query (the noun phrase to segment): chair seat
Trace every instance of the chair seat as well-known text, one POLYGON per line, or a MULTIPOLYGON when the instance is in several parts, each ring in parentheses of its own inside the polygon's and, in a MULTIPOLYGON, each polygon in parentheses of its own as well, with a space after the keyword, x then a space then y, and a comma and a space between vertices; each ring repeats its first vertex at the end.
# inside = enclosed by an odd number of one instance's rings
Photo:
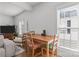
POLYGON ((35 43, 34 45, 30 44, 29 45, 30 48, 32 48, 36 49, 40 47, 42 45, 35 43))

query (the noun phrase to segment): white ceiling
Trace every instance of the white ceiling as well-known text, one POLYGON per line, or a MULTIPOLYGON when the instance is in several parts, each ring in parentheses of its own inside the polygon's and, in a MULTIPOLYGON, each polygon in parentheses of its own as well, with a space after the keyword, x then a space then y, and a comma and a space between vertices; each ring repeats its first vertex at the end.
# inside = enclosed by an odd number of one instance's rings
MULTIPOLYGON (((38 6, 40 2, 0 2, 0 14, 12 16, 14 16, 26 10, 27 11, 28 11, 32 10, 35 5, 36 7, 38 3, 38 6)), ((55 6, 63 5, 62 6, 65 4, 67 4, 67 1, 66 3, 62 2, 55 2, 51 3, 55 6)), ((43 3, 45 3, 44 1, 43 3)), ((69 2, 69 4, 70 4, 70 3, 69 2)))
POLYGON ((0 14, 6 14, 4 15, 14 16, 24 11, 24 10, 28 11, 32 10, 32 7, 37 4, 39 3, 37 2, 0 2, 0 14))

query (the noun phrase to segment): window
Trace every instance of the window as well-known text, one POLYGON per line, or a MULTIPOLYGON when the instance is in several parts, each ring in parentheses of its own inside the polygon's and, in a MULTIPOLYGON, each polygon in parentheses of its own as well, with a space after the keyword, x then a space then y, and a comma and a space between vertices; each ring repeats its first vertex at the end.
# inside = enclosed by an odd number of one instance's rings
POLYGON ((65 17, 70 17, 70 11, 66 11, 65 13, 65 17))
POLYGON ((22 34, 22 26, 20 21, 19 24, 19 34, 22 34))
POLYGON ((64 12, 60 12, 60 18, 64 18, 64 12))
POLYGON ((22 34, 23 29, 22 31, 23 27, 23 23, 24 25, 23 21, 19 21, 19 34, 22 34))
POLYGON ((77 16, 77 11, 76 10, 72 10, 70 13, 71 18, 73 16, 77 16))
POLYGON ((58 24, 57 25, 58 25, 58 28, 57 28, 58 30, 57 31, 58 31, 58 33, 60 35, 60 46, 66 47, 67 48, 75 50, 79 52, 79 18, 78 18, 79 17, 77 12, 79 12, 76 10, 76 8, 73 7, 73 10, 70 9, 68 8, 68 9, 66 8, 65 10, 63 9, 58 10, 61 13, 57 15, 61 17, 58 18, 58 24), (74 18, 73 16, 75 16, 74 18), (62 17, 63 19, 61 19, 62 17), (66 9, 67 9, 67 10, 66 9), (64 12, 63 11, 64 11, 64 12), (66 18, 67 17, 67 18, 66 18))
POLYGON ((71 20, 67 20, 67 27, 71 27, 71 20))
POLYGON ((67 29, 67 34, 70 34, 70 29, 67 29))

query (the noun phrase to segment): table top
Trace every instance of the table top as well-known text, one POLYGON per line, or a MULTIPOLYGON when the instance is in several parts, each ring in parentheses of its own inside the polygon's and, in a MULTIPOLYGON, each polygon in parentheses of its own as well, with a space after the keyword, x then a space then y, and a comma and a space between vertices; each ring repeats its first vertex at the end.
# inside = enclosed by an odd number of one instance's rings
POLYGON ((49 36, 51 35, 47 36, 49 35, 45 36, 39 35, 32 35, 32 38, 40 41, 48 42, 54 39, 54 36, 49 36))

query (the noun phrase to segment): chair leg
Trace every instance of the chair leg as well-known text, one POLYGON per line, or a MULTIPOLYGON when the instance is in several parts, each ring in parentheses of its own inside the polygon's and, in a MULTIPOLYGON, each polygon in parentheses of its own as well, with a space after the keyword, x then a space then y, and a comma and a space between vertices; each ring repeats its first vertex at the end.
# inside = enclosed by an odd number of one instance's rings
POLYGON ((41 53, 43 57, 43 49, 41 49, 41 53))
POLYGON ((34 57, 34 52, 35 52, 33 48, 32 50, 32 57, 34 57))
POLYGON ((55 54, 57 57, 57 50, 56 48, 55 54))
POLYGON ((28 56, 30 54, 30 50, 28 46, 26 49, 26 52, 28 56))
POLYGON ((52 56, 54 56, 54 52, 52 50, 52 56))

